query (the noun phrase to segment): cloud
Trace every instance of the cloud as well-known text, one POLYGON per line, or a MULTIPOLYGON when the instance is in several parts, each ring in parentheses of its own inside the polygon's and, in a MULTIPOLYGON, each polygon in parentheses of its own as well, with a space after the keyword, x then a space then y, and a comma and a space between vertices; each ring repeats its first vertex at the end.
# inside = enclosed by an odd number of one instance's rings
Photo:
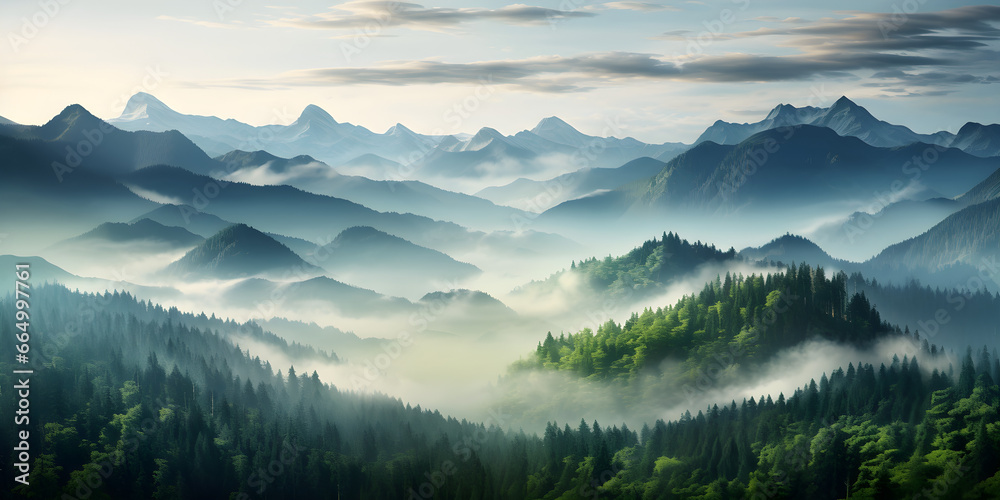
POLYGON ((915 51, 933 49, 960 51, 982 48, 1000 39, 1000 29, 992 24, 1000 21, 1000 6, 970 6, 934 12, 903 15, 865 12, 849 12, 841 19, 827 18, 809 22, 797 18, 782 20, 768 19, 769 24, 791 24, 795 26, 763 28, 757 30, 717 35, 726 39, 739 39, 765 37, 779 37, 786 38, 779 45, 799 48, 804 51, 915 51))
POLYGON ((787 23, 791 24, 802 23, 806 22, 802 18, 796 17, 791 17, 783 18, 772 16, 757 16, 754 20, 771 23, 787 23))
POLYGON ((679 41, 686 40, 686 36, 687 37, 694 33, 690 30, 683 29, 674 30, 668 31, 656 36, 650 37, 650 39, 657 40, 674 40, 679 41))
POLYGON ((657 36, 652 39, 684 42, 686 54, 675 56, 680 63, 691 59, 693 67, 684 66, 692 79, 704 81, 769 81, 803 79, 819 76, 861 78, 855 71, 869 69, 876 71, 862 87, 937 87, 939 90, 922 90, 923 95, 947 92, 941 87, 968 84, 994 83, 997 77, 993 73, 1000 51, 994 49, 1000 39, 1000 6, 971 6, 909 15, 865 12, 843 12, 840 18, 825 18, 813 21, 796 18, 758 17, 753 20, 765 25, 749 31, 708 33, 674 30, 657 36), (779 56, 757 56, 738 52, 721 56, 699 56, 710 51, 712 44, 745 44, 754 38, 777 47, 795 48, 799 53, 779 56))
POLYGON ((333 10, 315 15, 284 18, 268 22, 274 26, 327 30, 348 30, 363 29, 369 31, 378 31, 390 27, 404 27, 409 29, 441 32, 456 28, 462 24, 479 21, 490 21, 523 26, 544 25, 571 19, 593 17, 596 13, 562 10, 519 4, 508 5, 497 9, 425 7, 419 4, 387 1, 358 0, 338 5, 333 10))
POLYGON ((175 17, 166 15, 160 15, 155 18, 159 20, 180 22, 213 29, 238 29, 243 27, 232 24, 230 24, 192 19, 175 17))
MULTIPOLYGON (((988 75, 984 76, 965 73, 951 72, 932 71, 920 73, 910 73, 898 70, 893 71, 881 71, 872 75, 872 78, 879 78, 893 81, 897 83, 905 83, 912 86, 930 86, 944 84, 987 83, 996 83, 996 77, 988 75)), ((885 85, 891 85, 894 83, 888 83, 885 85)))
MULTIPOLYGON (((477 84, 488 78, 495 84, 532 92, 578 92, 635 82, 668 81, 715 83, 806 81, 820 78, 861 79, 861 86, 895 88, 926 87, 921 93, 944 90, 945 86, 996 83, 995 63, 1000 53, 992 48, 1000 38, 1000 30, 991 24, 1000 20, 1000 7, 982 6, 911 15, 899 20, 889 14, 848 12, 841 18, 824 18, 817 21, 779 19, 753 31, 710 34, 710 43, 748 46, 747 39, 768 40, 774 46, 796 47, 793 53, 749 53, 744 50, 723 52, 713 45, 690 51, 691 39, 701 43, 702 35, 678 29, 660 35, 661 39, 686 40, 683 53, 596 52, 573 55, 544 55, 520 59, 500 59, 458 63, 432 59, 384 62, 364 67, 334 67, 305 69, 257 79, 241 79, 203 84, 209 86, 252 88, 290 88, 295 86, 477 84)), ((565 16, 583 14, 514 4, 494 10, 475 8, 426 8, 413 4, 401 4, 380 20, 383 24, 443 30, 471 20, 490 19, 510 23, 543 22, 553 11, 565 16)), ((309 27, 343 29, 379 19, 372 9, 386 7, 382 2, 352 2, 339 6, 336 12, 297 22, 309 27)))
POLYGON ((632 1, 617 1, 601 4, 596 7, 613 10, 630 10, 646 12, 663 11, 680 11, 681 9, 671 6, 644 2, 632 1))
POLYGON ((630 80, 716 82, 769 82, 808 79, 817 76, 839 77, 851 76, 850 72, 863 69, 880 70, 949 64, 948 59, 896 54, 838 54, 774 56, 735 54, 702 57, 682 64, 664 55, 623 52, 605 52, 567 56, 541 56, 524 59, 496 60, 465 63, 451 63, 434 60, 388 62, 368 67, 342 67, 320 68, 290 72, 267 79, 242 79, 205 85, 247 88, 281 86, 373 85, 456 84, 479 84, 487 80, 499 85, 509 85, 532 91, 551 92, 584 91, 603 85, 616 84, 630 80))

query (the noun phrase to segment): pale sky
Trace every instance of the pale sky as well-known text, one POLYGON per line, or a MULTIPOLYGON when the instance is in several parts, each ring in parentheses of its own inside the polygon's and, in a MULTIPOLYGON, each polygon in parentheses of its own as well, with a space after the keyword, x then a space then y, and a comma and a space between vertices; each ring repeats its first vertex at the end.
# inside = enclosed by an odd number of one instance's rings
POLYGON ((955 131, 967 121, 1000 123, 1000 7, 933 0, 807 2, 750 0, 652 2, 563 0, 516 4, 495 1, 422 4, 395 2, 300 2, 294 7, 271 6, 267 0, 184 0, 156 1, 92 0, 9 1, 0 4, 0 28, 6 41, 0 49, 0 116, 22 123, 42 124, 68 104, 79 103, 102 118, 118 117, 128 96, 140 90, 151 93, 179 112, 233 118, 253 124, 289 123, 309 104, 320 105, 338 119, 383 132, 398 121, 421 133, 473 132, 486 125, 508 134, 532 127, 542 118, 556 114, 586 133, 634 137, 649 142, 691 142, 714 120, 759 121, 776 103, 827 106, 844 94, 884 120, 909 126, 918 132, 955 131))

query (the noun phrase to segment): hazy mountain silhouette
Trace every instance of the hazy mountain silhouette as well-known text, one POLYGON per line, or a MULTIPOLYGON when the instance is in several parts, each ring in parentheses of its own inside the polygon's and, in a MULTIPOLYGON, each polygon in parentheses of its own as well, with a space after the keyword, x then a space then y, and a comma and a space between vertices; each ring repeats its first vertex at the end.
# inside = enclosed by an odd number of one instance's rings
POLYGON ((924 200, 913 200, 905 199, 884 205, 875 203, 873 212, 862 211, 854 212, 844 219, 828 223, 816 228, 810 235, 816 243, 832 251, 847 249, 858 247, 873 249, 870 254, 856 257, 857 260, 866 260, 889 245, 920 234, 963 207, 963 203, 947 198, 936 197, 924 200))
POLYGON ((431 310, 442 309, 442 315, 446 316, 445 325, 435 325, 442 327, 466 337, 479 335, 485 330, 484 325, 508 325, 519 321, 518 314, 501 301, 482 291, 465 289, 454 289, 446 291, 438 291, 427 293, 415 304, 431 310))
POLYGON ((40 126, 0 126, 0 134, 22 139, 32 139, 54 143, 61 154, 59 160, 65 172, 83 169, 106 174, 122 174, 152 165, 163 164, 181 166, 193 171, 205 173, 218 169, 218 165, 184 135, 177 131, 153 132, 146 131, 130 132, 120 130, 96 117, 80 105, 74 104, 67 107, 45 124, 40 126))
POLYGON ((36 287, 43 283, 59 283, 67 287, 89 292, 103 293, 108 292, 127 292, 141 295, 154 301, 171 300, 182 296, 179 290, 165 286, 148 286, 140 285, 119 279, 107 279, 82 276, 71 273, 46 259, 39 256, 20 256, 7 254, 0 256, 0 265, 6 268, 13 269, 16 264, 29 264, 31 286, 36 287))
POLYGON ((9 240, 4 244, 31 243, 26 253, 32 253, 51 244, 79 233, 84 228, 93 227, 104 222, 126 220, 154 208, 156 204, 135 194, 112 178, 88 169, 80 168, 58 175, 52 166, 55 162, 63 162, 65 152, 59 147, 63 144, 34 140, 22 140, 0 135, 0 179, 0 213, 19 216, 0 218, 0 233, 17 234, 18 240, 9 240))
POLYGON ((313 252, 313 261, 330 272, 332 276, 348 283, 375 290, 391 295, 416 297, 447 284, 479 274, 480 270, 473 265, 456 261, 444 253, 414 244, 406 240, 366 226, 358 226, 344 230, 330 243, 313 252))
POLYGON ((251 150, 264 149, 277 156, 292 157, 304 154, 320 159, 328 164, 337 165, 367 154, 377 154, 392 158, 402 157, 416 150, 428 150, 438 142, 439 138, 414 134, 401 126, 392 128, 384 134, 377 134, 363 127, 338 122, 319 106, 309 104, 293 122, 287 117, 275 117, 287 123, 256 127, 235 120, 179 113, 149 94, 139 92, 129 100, 120 116, 108 121, 125 130, 150 130, 154 131, 177 130, 189 136, 214 156, 222 155, 233 150, 251 150))
POLYGON ((48 282, 70 283, 77 277, 43 258, 35 256, 20 256, 7 254, 5 255, 0 255, 0 264, 6 269, 15 269, 15 266, 21 264, 28 264, 29 277, 31 284, 38 284, 48 282))
POLYGON ((196 235, 181 227, 166 226, 147 218, 143 218, 129 223, 105 223, 83 234, 65 241, 64 243, 73 245, 79 244, 105 242, 112 243, 131 243, 150 242, 157 243, 172 247, 184 247, 196 245, 204 241, 203 237, 196 235))
POLYGON ((968 206, 988 201, 1000 197, 1000 168, 988 177, 964 193, 953 198, 934 197, 927 199, 904 199, 890 203, 884 199, 874 200, 868 211, 859 211, 852 214, 845 220, 828 223, 816 229, 811 235, 817 242, 830 249, 850 247, 860 244, 881 250, 891 244, 914 237, 926 231, 952 214, 968 206))
POLYGON ((521 248, 538 251, 557 244, 563 247, 574 244, 562 237, 527 231, 515 236, 501 232, 485 233, 468 230, 454 223, 439 221, 411 214, 385 213, 339 198, 308 193, 289 186, 257 186, 236 182, 222 182, 175 167, 155 166, 122 177, 130 186, 160 197, 185 201, 192 206, 227 220, 245 223, 261 230, 316 242, 330 241, 343 230, 355 226, 369 226, 401 237, 420 245, 447 253, 477 249, 485 238, 494 237, 490 249, 507 252, 521 248))
POLYGON ((313 278, 286 283, 281 283, 259 278, 252 278, 239 282, 226 290, 223 297, 228 303, 238 306, 247 304, 262 303, 274 297, 282 297, 281 317, 295 317, 318 309, 326 309, 350 317, 364 317, 370 315, 407 313, 413 309, 412 304, 404 299, 395 297, 388 297, 371 290, 357 287, 323 276, 313 278))
POLYGON ((797 235, 786 234, 758 247, 747 247, 740 251, 739 255, 748 260, 780 263, 786 265, 806 263, 812 266, 821 266, 826 267, 835 266, 842 267, 845 262, 834 258, 817 245, 808 239, 797 235))
POLYGON ((957 149, 941 148, 920 144, 891 148, 874 147, 854 137, 842 137, 829 128, 804 125, 793 129, 774 129, 759 133, 734 146, 704 142, 668 162, 659 173, 647 180, 636 181, 611 192, 599 194, 587 199, 569 201, 543 214, 543 218, 592 212, 596 205, 604 212, 622 214, 631 207, 695 209, 708 212, 803 206, 856 199, 858 193, 882 192, 897 183, 900 187, 917 180, 934 195, 958 196, 1000 167, 1000 158, 976 158, 957 149), (924 157, 928 150, 933 153, 934 162, 923 163, 925 170, 913 161, 924 157))
MULTIPOLYGON (((276 174, 287 173, 294 168, 319 163, 315 159, 307 155, 300 155, 293 158, 280 158, 262 150, 250 152, 238 150, 233 150, 214 159, 226 165, 228 173, 236 169, 255 168, 265 168, 270 172, 276 174)), ((333 171, 327 165, 322 166, 333 171)))
POLYGON ((149 212, 136 217, 132 222, 144 219, 152 220, 166 226, 180 227, 200 236, 207 238, 234 224, 211 214, 199 211, 189 205, 178 205, 166 204, 149 212))
POLYGON ((963 282, 978 275, 989 277, 984 284, 993 291, 1000 287, 1000 267, 996 264, 1000 245, 1000 197, 989 201, 969 206, 949 216, 923 234, 888 247, 871 260, 869 264, 877 268, 896 270, 910 270, 934 272, 964 265, 965 271, 956 272, 952 281, 963 282), (973 270, 980 270, 983 274, 973 270))
POLYGON ((679 143, 647 144, 631 138, 596 137, 583 134, 556 117, 546 118, 531 130, 524 130, 513 136, 505 136, 488 126, 469 137, 419 134, 398 123, 381 135, 359 126, 339 122, 317 105, 308 105, 297 118, 286 125, 269 125, 255 127, 233 120, 178 113, 148 93, 138 93, 129 100, 120 116, 108 121, 125 130, 180 131, 215 157, 233 150, 264 150, 276 156, 290 158, 300 155, 308 155, 336 168, 344 167, 349 172, 372 178, 392 179, 399 166, 413 164, 414 179, 426 179, 443 176, 476 176, 502 165, 507 167, 507 174, 536 172, 552 167, 552 155, 577 156, 585 149, 590 152, 580 164, 566 170, 585 168, 614 168, 634 159, 646 156, 664 160, 671 158, 688 146, 679 143))
POLYGON ((167 267, 167 273, 193 279, 211 278, 228 279, 253 276, 311 277, 322 273, 319 269, 304 261, 287 247, 259 231, 244 224, 234 224, 207 239, 180 259, 167 267))
POLYGON ((1000 155, 1000 124, 983 125, 975 122, 968 122, 958 132, 948 146, 958 148, 972 155, 983 157, 995 156, 1000 155))
POLYGON ((554 165, 565 173, 595 169, 613 169, 638 158, 649 157, 663 161, 671 159, 689 147, 679 143, 647 144, 632 138, 600 137, 583 134, 556 116, 543 119, 533 130, 524 130, 512 136, 505 136, 493 128, 482 128, 472 137, 466 140, 444 140, 432 151, 415 164, 417 171, 435 177, 505 177, 535 175, 552 171, 554 165))
MULTIPOLYGON (((528 216, 525 212, 496 204, 478 197, 441 189, 419 181, 408 180, 400 181, 393 180, 377 181, 360 176, 342 175, 326 164, 304 155, 289 159, 277 157, 264 151, 247 152, 241 151, 232 151, 215 159, 225 164, 229 175, 225 178, 257 184, 285 184, 313 193, 347 199, 373 209, 385 212, 406 212, 441 220, 447 220, 468 227, 480 229, 498 229, 511 227, 513 218, 528 216)), ((374 161, 385 160, 373 155, 366 155, 374 161)))
POLYGON ((225 120, 212 116, 184 115, 173 110, 152 95, 140 91, 129 99, 119 117, 107 121, 124 130, 136 131, 141 130, 157 132, 164 132, 172 130, 180 131, 205 151, 214 156, 234 148, 229 143, 256 139, 258 135, 254 127, 231 119, 225 120), (223 151, 215 151, 221 147, 223 151))
POLYGON ((1000 168, 988 177, 965 193, 955 199, 963 205, 971 205, 992 200, 1000 197, 1000 168))
POLYGON ((664 168, 665 162, 646 157, 642 157, 631 161, 617 168, 587 168, 561 175, 545 181, 536 181, 524 178, 518 179, 504 186, 492 187, 481 190, 475 195, 499 204, 512 206, 535 212, 543 211, 562 202, 596 193, 603 190, 615 189, 630 182, 651 177, 664 168))
POLYGON ((916 142, 947 145, 952 141, 953 135, 947 132, 940 132, 933 134, 918 134, 904 126, 891 124, 873 117, 869 112, 843 95, 828 108, 818 108, 809 106, 800 108, 786 104, 778 104, 761 122, 737 124, 718 120, 711 126, 696 140, 695 144, 710 141, 720 144, 737 144, 758 133, 775 128, 802 125, 811 125, 831 128, 840 135, 857 137, 874 146, 884 147, 901 146, 916 142))

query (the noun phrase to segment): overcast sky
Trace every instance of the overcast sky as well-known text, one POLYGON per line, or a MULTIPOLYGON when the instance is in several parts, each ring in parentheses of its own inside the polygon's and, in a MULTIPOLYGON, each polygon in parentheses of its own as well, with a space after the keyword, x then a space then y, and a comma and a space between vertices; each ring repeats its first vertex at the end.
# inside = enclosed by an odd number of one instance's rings
POLYGON ((46 12, 37 1, 8 1, 0 3, 0 26, 6 42, 0 50, 0 116, 22 123, 41 124, 71 103, 79 103, 103 118, 118 117, 128 96, 142 89, 180 112, 233 118, 254 124, 291 122, 307 104, 319 104, 336 118, 383 132, 398 121, 422 133, 471 132, 488 125, 510 135, 554 114, 590 134, 635 137, 649 142, 692 141, 714 120, 758 121, 777 103, 826 106, 845 94, 883 120, 906 125, 919 132, 955 131, 967 121, 1000 123, 1000 7, 933 0, 807 2, 767 0, 655 2, 561 0, 514 5, 496 1, 417 3, 356 1, 343 3, 305 1, 292 8, 268 5, 267 0, 177 0, 165 1, 87 0, 43 0, 59 6, 46 12))

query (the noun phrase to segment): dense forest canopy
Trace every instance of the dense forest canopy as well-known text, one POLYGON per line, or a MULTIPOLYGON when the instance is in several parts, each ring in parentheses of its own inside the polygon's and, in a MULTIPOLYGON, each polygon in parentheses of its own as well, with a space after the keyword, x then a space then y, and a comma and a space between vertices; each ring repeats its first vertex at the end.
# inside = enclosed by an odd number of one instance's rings
POLYGON ((559 272, 543 282, 533 282, 525 288, 552 286, 552 282, 567 272, 583 275, 585 285, 609 297, 640 296, 648 294, 678 278, 690 273, 700 265, 713 262, 719 263, 736 259, 736 251, 732 248, 724 252, 711 245, 700 242, 691 243, 672 232, 662 234, 661 239, 653 238, 619 257, 608 256, 602 259, 595 257, 572 262, 570 269, 559 272))
POLYGON ((582 377, 623 380, 640 375, 645 368, 657 366, 666 359, 682 360, 691 374, 700 371, 717 356, 727 356, 737 352, 744 363, 755 364, 785 348, 815 337, 863 345, 896 331, 880 317, 863 293, 849 296, 846 286, 847 276, 839 272, 828 279, 822 267, 789 266, 783 273, 744 276, 727 274, 706 285, 699 293, 684 297, 675 305, 635 313, 622 325, 610 320, 594 331, 586 328, 575 334, 554 336, 550 333, 537 345, 534 358, 518 364, 518 368, 539 367, 577 372, 582 377))
MULTIPOLYGON (((33 290, 34 343, 49 356, 32 377, 32 481, 14 493, 31 498, 543 498, 789 498, 896 497, 935 493, 947 498, 967 491, 971 498, 986 498, 999 487, 1000 423, 997 413, 1000 364, 994 352, 968 350, 960 367, 929 371, 917 362, 940 364, 944 352, 923 342, 916 357, 895 358, 888 365, 850 364, 792 393, 715 405, 673 421, 655 420, 638 431, 605 422, 551 423, 539 437, 510 428, 502 410, 485 425, 458 420, 383 396, 354 393, 291 367, 278 370, 243 351, 221 332, 232 322, 177 313, 144 303, 127 294, 85 295, 49 284, 33 290), (72 324, 73 335, 59 337, 72 324)), ((786 334, 803 325, 811 334, 860 343, 895 334, 860 294, 846 298, 843 274, 827 279, 821 270, 801 266, 773 276, 727 277, 673 306, 635 316, 623 325, 610 323, 595 334, 584 332, 558 340, 560 356, 554 361, 542 343, 538 363, 596 378, 626 378, 659 357, 682 356, 696 362, 704 348, 721 339, 730 343, 755 330, 761 345, 780 345, 797 340, 786 334), (595 343, 598 338, 628 346, 630 364, 618 364, 598 355, 610 343, 595 343), (784 293, 789 295, 778 322, 765 319, 784 293)), ((4 345, 0 360, 0 384, 12 387, 13 349, 4 345)), ((14 322, 10 297, 0 301, 0 318, 6 332, 14 322)), ((17 401, 4 390, 2 404, 12 414, 17 401)), ((12 451, 14 436, 4 433, 0 444, 12 451)), ((10 469, 14 456, 4 453, 5 469, 10 469)), ((914 335, 900 334, 917 345, 914 335)))

